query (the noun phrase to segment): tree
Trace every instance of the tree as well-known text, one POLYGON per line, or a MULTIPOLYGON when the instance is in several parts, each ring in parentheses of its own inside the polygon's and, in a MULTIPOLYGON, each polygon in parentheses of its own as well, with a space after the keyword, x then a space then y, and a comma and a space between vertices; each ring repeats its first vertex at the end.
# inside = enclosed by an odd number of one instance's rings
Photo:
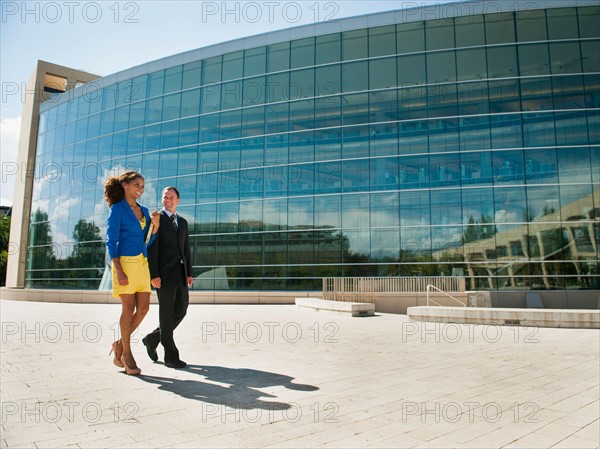
POLYGON ((6 275, 8 252, 9 237, 10 233, 10 228, 11 218, 7 216, 0 219, 0 286, 6 286, 6 275))

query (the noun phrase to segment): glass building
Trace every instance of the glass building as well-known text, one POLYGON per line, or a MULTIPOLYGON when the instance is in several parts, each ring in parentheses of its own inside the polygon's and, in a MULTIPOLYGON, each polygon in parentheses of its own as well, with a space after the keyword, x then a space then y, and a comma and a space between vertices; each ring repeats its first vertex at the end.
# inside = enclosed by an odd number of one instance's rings
POLYGON ((382 13, 274 32, 187 52, 98 79, 47 100, 40 107, 33 184, 24 269, 24 288, 97 289, 105 269, 105 225, 108 211, 102 195, 105 177, 130 168, 142 172, 148 186, 141 202, 151 208, 159 207, 161 188, 175 184, 182 194, 179 212, 189 220, 196 290, 301 291, 321 289, 322 277, 464 275, 468 290, 600 290, 600 8, 595 0, 539 2, 463 2, 382 13))

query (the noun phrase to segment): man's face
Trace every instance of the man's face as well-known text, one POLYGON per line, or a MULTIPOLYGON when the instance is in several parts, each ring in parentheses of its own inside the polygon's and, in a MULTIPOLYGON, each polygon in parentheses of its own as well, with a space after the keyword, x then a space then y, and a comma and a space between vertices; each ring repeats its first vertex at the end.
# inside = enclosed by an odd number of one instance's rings
POLYGON ((162 199, 162 204, 164 208, 171 213, 175 213, 180 200, 174 190, 167 190, 163 192, 162 199))

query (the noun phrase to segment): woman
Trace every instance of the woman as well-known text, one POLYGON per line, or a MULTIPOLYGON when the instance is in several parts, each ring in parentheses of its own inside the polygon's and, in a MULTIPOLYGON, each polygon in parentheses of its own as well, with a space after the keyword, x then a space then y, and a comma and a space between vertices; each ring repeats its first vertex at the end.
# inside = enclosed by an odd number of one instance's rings
POLYGON ((137 375, 141 373, 132 354, 130 343, 131 334, 135 331, 149 310, 151 288, 147 257, 147 246, 153 242, 159 227, 160 216, 156 210, 150 215, 148 209, 137 202, 144 191, 144 179, 139 172, 129 171, 117 177, 111 177, 106 181, 104 195, 109 207, 106 245, 112 262, 113 297, 121 298, 122 310, 119 323, 121 334, 121 339, 113 343, 111 352, 115 353, 114 364, 125 369, 128 375, 137 375))

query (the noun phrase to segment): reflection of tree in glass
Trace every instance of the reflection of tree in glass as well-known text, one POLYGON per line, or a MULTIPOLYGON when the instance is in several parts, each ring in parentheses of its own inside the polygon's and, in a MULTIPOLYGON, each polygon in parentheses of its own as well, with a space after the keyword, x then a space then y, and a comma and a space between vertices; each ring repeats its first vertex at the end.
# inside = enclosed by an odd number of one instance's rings
POLYGON ((77 282, 72 280, 70 286, 86 288, 95 288, 100 280, 101 273, 104 266, 105 255, 104 252, 104 245, 99 227, 92 222, 89 222, 84 219, 80 219, 74 227, 73 238, 75 243, 71 254, 64 263, 67 267, 72 269, 67 272, 66 277, 71 278, 78 278, 77 282))
POLYGON ((71 257, 76 267, 97 268, 102 268, 104 264, 104 252, 101 250, 104 245, 100 233, 100 229, 92 222, 82 219, 77 222, 74 228, 73 234, 73 238, 76 243, 72 252, 71 257))

